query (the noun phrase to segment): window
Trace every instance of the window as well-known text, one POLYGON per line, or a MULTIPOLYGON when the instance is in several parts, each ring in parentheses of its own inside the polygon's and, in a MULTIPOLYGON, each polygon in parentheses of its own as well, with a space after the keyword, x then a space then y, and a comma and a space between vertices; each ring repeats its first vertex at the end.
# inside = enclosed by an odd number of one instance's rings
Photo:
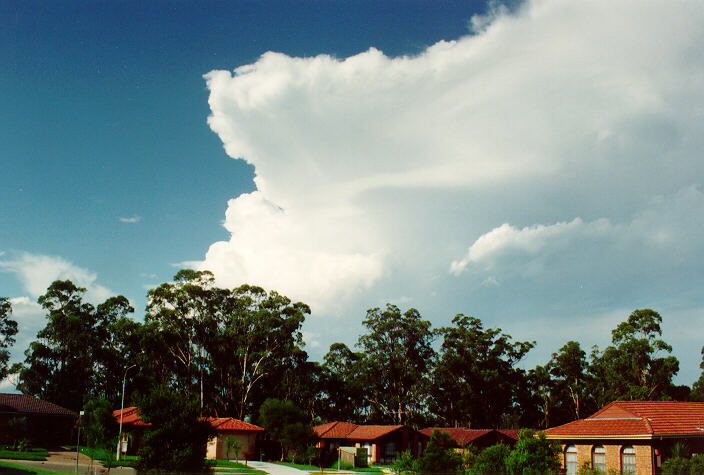
POLYGON ((634 474, 636 473, 636 454, 634 446, 623 446, 621 452, 621 470, 623 474, 631 473, 634 474))
POLYGON ((565 467, 567 475, 572 475, 577 474, 578 470, 577 454, 577 450, 576 446, 572 445, 565 448, 565 467))
POLYGON ((592 469, 600 471, 606 473, 606 465, 605 450, 603 446, 594 446, 592 453, 592 469))

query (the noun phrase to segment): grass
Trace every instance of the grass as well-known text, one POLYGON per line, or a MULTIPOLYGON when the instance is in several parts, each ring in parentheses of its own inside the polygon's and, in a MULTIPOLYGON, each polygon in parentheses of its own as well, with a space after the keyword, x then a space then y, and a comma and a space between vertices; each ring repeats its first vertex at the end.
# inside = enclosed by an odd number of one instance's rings
POLYGON ((0 459, 30 460, 31 461, 45 461, 48 454, 48 452, 46 449, 40 448, 35 448, 28 451, 20 451, 4 449, 0 449, 0 459))
MULTIPOLYGON (((321 468, 320 466, 304 464, 296 464, 288 462, 275 462, 275 463, 299 469, 300 470, 312 472, 321 472, 321 468)), ((341 464, 340 469, 344 471, 349 471, 371 473, 382 473, 381 469, 373 467, 360 467, 354 468, 349 465, 345 464, 341 464)), ((324 468, 324 471, 328 472, 332 472, 337 471, 337 461, 332 466, 328 468, 324 468)))
POLYGON ((259 470, 255 469, 245 465, 238 462, 234 462, 226 460, 206 460, 207 466, 211 468, 224 469, 231 472, 236 473, 241 473, 254 474, 256 473, 263 474, 266 472, 259 470))
POLYGON ((27 466, 4 461, 0 461, 0 471, 4 474, 16 474, 21 475, 34 473, 37 474, 50 474, 63 473, 27 466))
MULTIPOLYGON (((80 452, 94 460, 99 461, 104 467, 115 467, 119 466, 126 467, 133 467, 138 458, 137 456, 121 455, 119 462, 115 460, 115 451, 111 449, 105 449, 84 447, 80 447, 80 452)), ((75 451, 76 446, 69 446, 68 448, 75 451)))

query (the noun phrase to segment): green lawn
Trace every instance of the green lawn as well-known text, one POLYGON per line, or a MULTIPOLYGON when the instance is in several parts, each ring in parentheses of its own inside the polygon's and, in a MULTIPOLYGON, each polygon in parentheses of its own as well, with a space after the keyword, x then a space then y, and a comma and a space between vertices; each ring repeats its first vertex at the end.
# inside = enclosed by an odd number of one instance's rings
MULTIPOLYGON (((111 449, 103 449, 84 447, 80 447, 80 452, 94 460, 100 461, 102 465, 107 468, 108 466, 113 467, 120 466, 133 467, 138 457, 121 455, 121 459, 118 463, 115 459, 115 451, 111 449)), ((71 448, 75 451, 75 445, 71 448)))
POLYGON ((0 471, 4 474, 15 474, 22 475, 35 473, 36 474, 49 474, 64 473, 62 472, 58 472, 31 467, 4 461, 0 461, 0 471))
MULTIPOLYGON (((275 463, 306 471, 313 472, 321 472, 320 466, 311 465, 303 464, 297 464, 286 462, 275 462, 275 463)), ((371 473, 382 473, 381 469, 373 467, 359 468, 354 468, 343 464, 340 468, 345 471, 349 471, 371 473)), ((332 467, 323 469, 328 472, 333 472, 337 471, 337 462, 335 462, 332 467)))
POLYGON ((30 460, 33 461, 44 461, 48 454, 47 450, 42 448, 34 448, 27 451, 19 451, 4 449, 0 449, 0 459, 30 460))
POLYGON ((205 463, 211 468, 216 468, 220 471, 226 471, 236 473, 258 474, 262 474, 267 473, 253 468, 245 465, 238 462, 234 462, 226 460, 209 460, 205 463))

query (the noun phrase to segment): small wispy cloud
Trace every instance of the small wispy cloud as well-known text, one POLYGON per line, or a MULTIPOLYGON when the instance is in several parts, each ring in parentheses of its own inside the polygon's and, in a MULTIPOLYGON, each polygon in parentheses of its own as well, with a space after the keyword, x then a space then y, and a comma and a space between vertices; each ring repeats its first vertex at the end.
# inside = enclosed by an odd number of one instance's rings
POLYGON ((135 215, 131 217, 119 217, 119 221, 123 223, 137 223, 141 221, 143 217, 135 215))

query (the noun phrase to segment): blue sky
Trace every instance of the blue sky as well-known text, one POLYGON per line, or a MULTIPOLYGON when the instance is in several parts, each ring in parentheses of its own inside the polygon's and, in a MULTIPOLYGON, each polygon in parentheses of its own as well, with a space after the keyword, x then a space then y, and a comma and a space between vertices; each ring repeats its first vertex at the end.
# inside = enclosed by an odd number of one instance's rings
POLYGON ((258 284, 312 304, 313 312, 304 330, 311 358, 318 360, 334 340, 354 344, 366 309, 389 301, 417 309, 436 326, 447 325, 455 313, 471 314, 520 338, 539 341, 526 365, 543 364, 566 340, 577 339, 586 347, 608 344, 610 330, 635 308, 652 307, 664 316, 665 339, 674 345, 681 364, 680 382, 689 384, 699 376, 702 318, 704 210, 701 119, 704 109, 701 14, 695 2, 685 2, 675 11, 665 2, 593 2, 571 6, 548 0, 505 5, 475 1, 319 1, 163 2, 1 2, 0 7, 0 158, 4 170, 0 207, 0 295, 12 298, 22 332, 16 358, 43 321, 33 302, 52 279, 70 277, 88 288, 91 299, 122 293, 132 300, 141 319, 147 289, 169 279, 181 265, 212 269, 221 285, 258 284))

